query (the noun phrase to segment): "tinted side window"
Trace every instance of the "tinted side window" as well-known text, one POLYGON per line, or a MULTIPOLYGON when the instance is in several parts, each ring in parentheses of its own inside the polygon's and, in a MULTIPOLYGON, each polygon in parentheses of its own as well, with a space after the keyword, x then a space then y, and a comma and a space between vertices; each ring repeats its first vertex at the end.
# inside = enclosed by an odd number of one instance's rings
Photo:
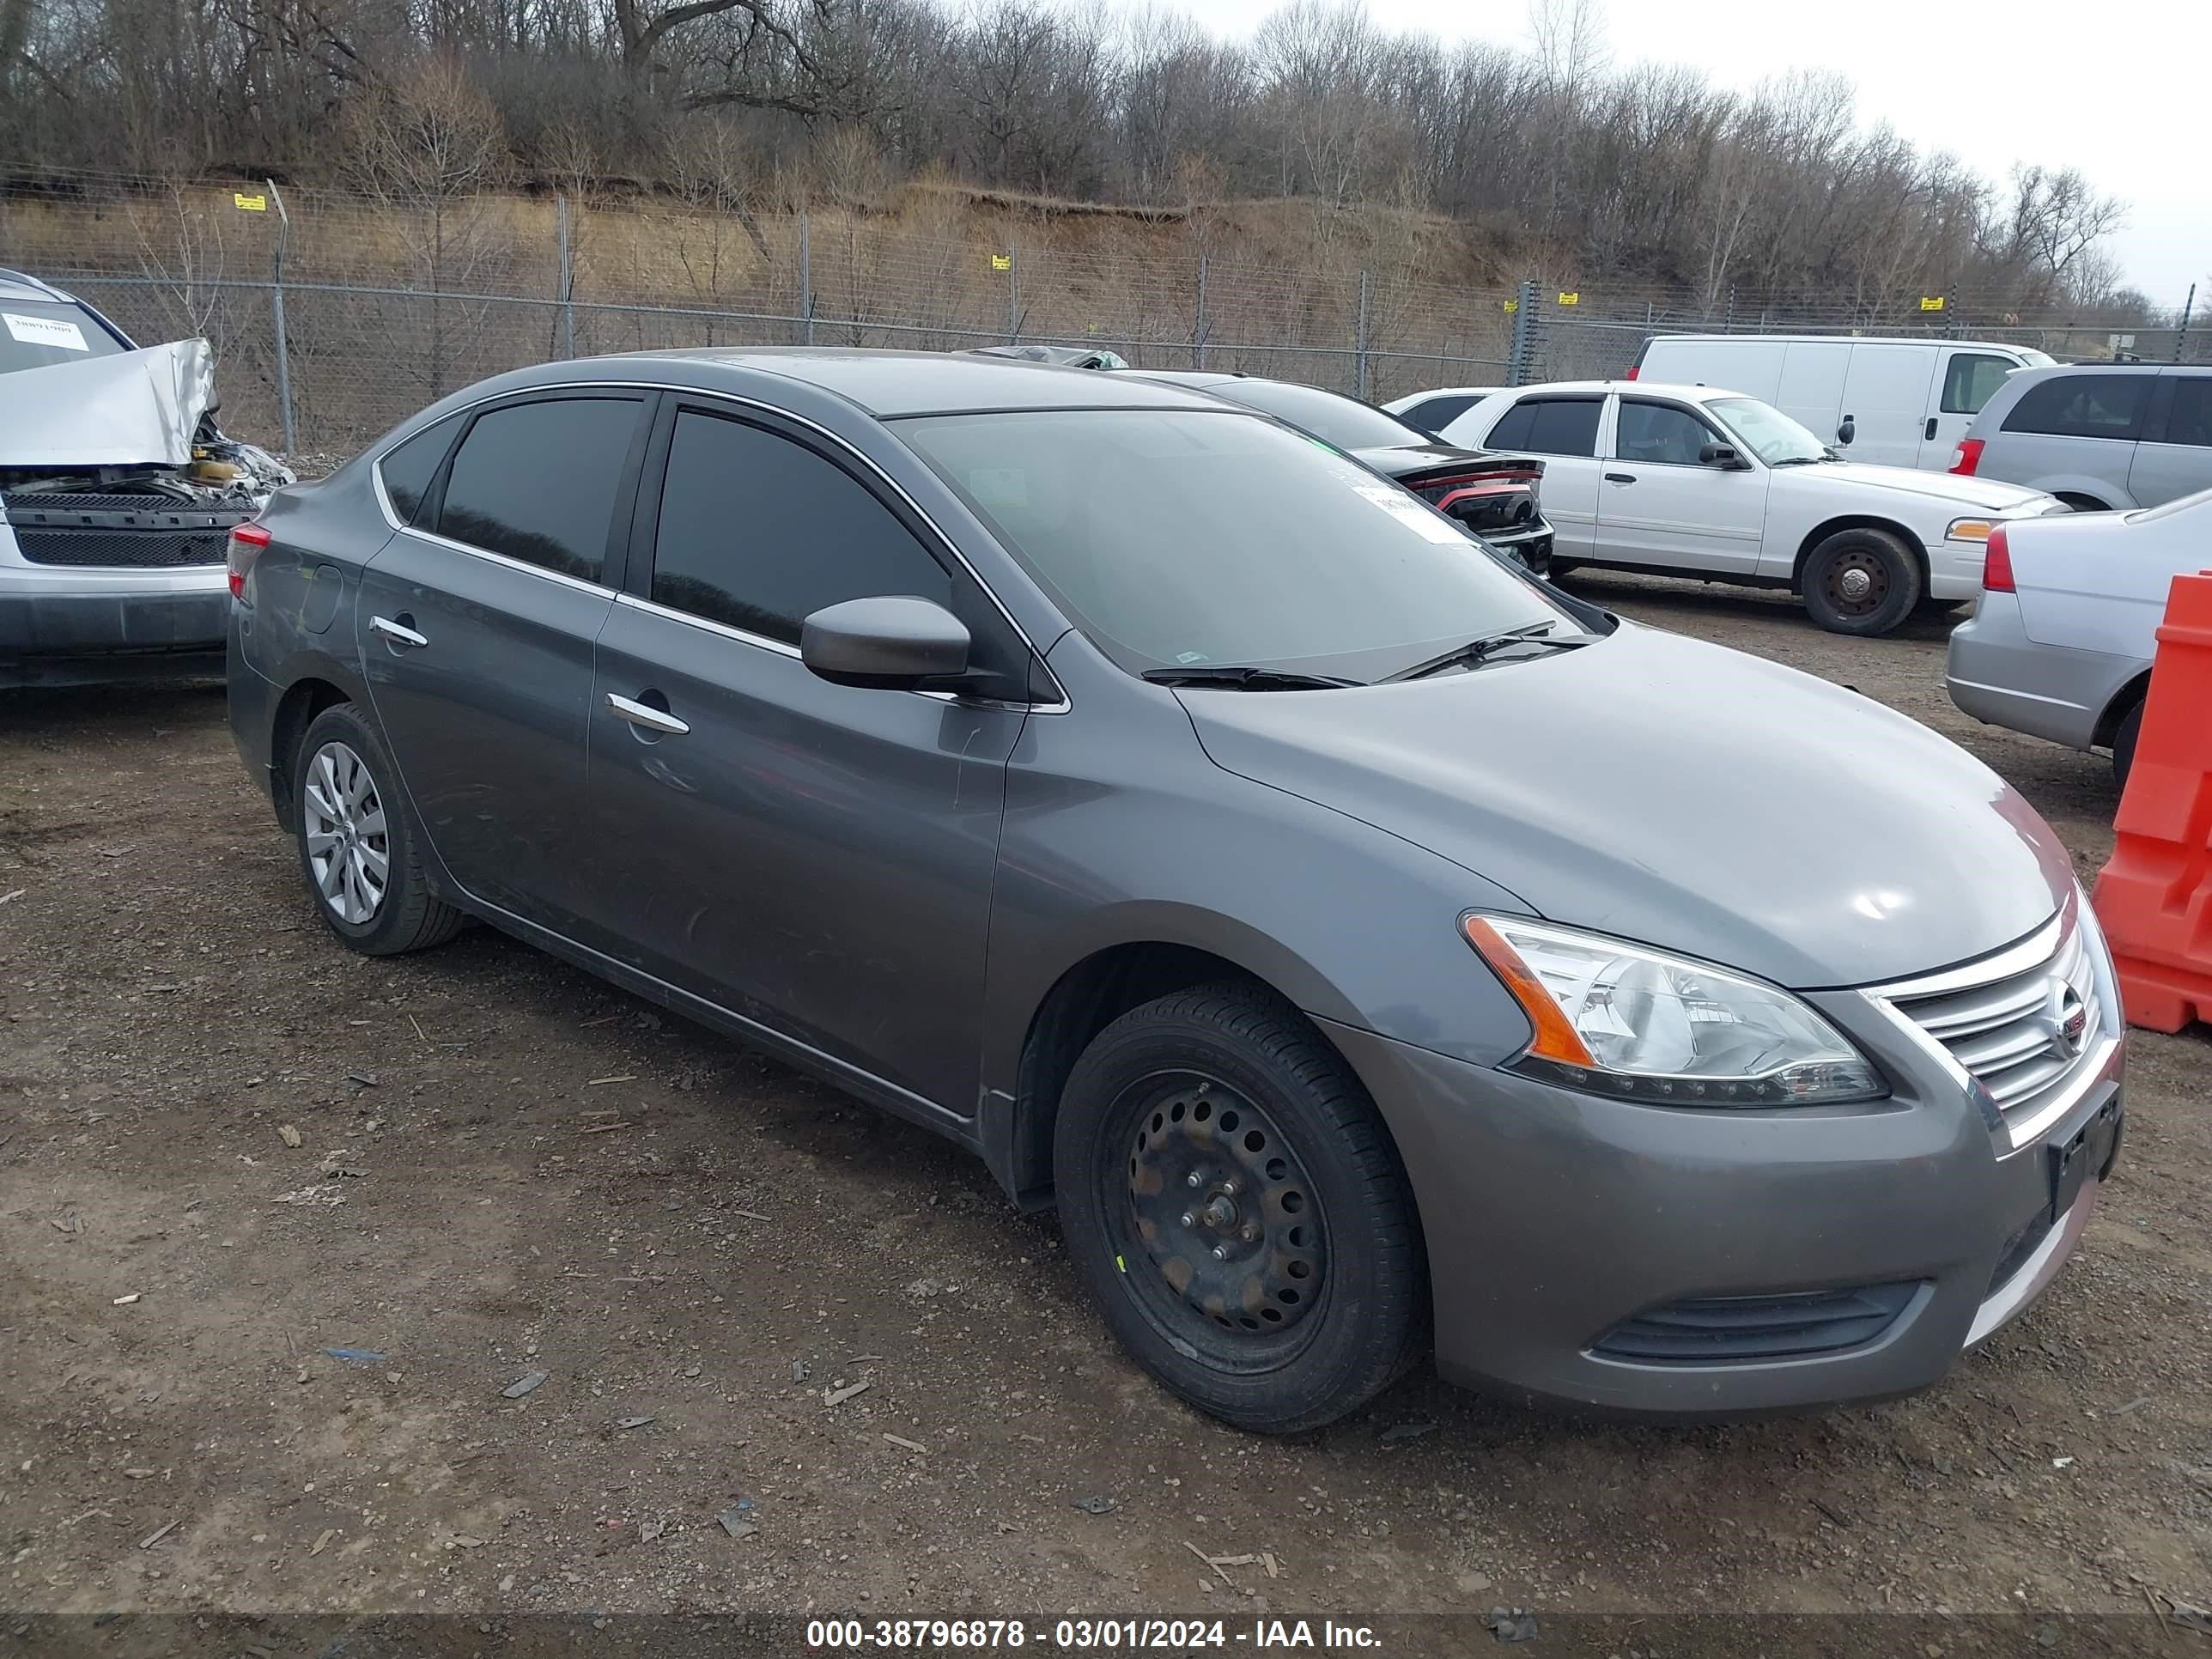
POLYGON ((580 579, 599 580, 620 479, 635 431, 641 405, 634 399, 563 398, 495 409, 477 417, 454 456, 440 511, 437 531, 447 537, 580 579))
POLYGON ((388 499, 401 524, 412 524, 437 470, 450 448, 462 417, 459 415, 448 417, 419 432, 386 453, 376 464, 388 499))
POLYGON ((1534 403, 1534 419, 1528 439, 1519 446, 1535 453, 1577 457, 1594 457, 1601 404, 1599 399, 1544 399, 1534 403))
POLYGON ((2150 374, 2060 375, 2028 388, 2002 424, 2004 431, 2064 436, 2133 439, 2137 434, 2142 414, 2154 379, 2150 374))
POLYGON ((1626 400, 1620 404, 1615 451, 1620 459, 1657 465, 1698 465, 1701 446, 1717 440, 1705 423, 1678 407, 1626 400))
POLYGON ((1425 431, 1436 432, 1470 408, 1477 399, 1465 396, 1448 396, 1424 400, 1402 411, 1400 418, 1425 431))
POLYGON ((1484 443, 1486 447, 1500 450, 1527 450, 1538 406, 1533 402, 1523 402, 1515 405, 1494 425, 1484 443))
POLYGON ((1939 407, 1942 413, 1978 414, 2004 380, 2008 372, 2019 366, 2010 360, 1991 355, 1957 352, 1948 359, 1939 407))
POLYGON ((2212 447, 2212 375, 2173 376, 2172 399, 2166 419, 2164 440, 2167 443, 2212 447))
POLYGON ((951 605, 952 586, 948 574, 885 507, 850 475, 812 450, 768 430, 732 419, 687 411, 679 414, 672 434, 656 539, 651 597, 659 604, 775 640, 797 644, 806 614, 851 599, 890 594, 919 596, 951 605))

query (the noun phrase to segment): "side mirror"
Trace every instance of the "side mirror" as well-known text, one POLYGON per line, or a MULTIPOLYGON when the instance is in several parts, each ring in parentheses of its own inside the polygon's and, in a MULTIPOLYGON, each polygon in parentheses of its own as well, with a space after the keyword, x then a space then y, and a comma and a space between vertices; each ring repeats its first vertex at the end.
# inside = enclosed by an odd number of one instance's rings
POLYGON ((1844 447, 1850 446, 1854 441, 1856 431, 1855 417, 1847 414, 1843 418, 1837 430, 1836 438, 1838 444, 1844 447))
POLYGON ((971 637, 966 627, 939 604, 917 597, 884 596, 854 599, 823 608, 804 618, 799 651, 805 665, 817 676, 836 684, 872 689, 910 689, 924 680, 962 674, 968 667, 971 637))
POLYGON ((1733 446, 1708 441, 1698 450, 1698 465, 1722 470, 1745 470, 1745 465, 1738 451, 1733 446))

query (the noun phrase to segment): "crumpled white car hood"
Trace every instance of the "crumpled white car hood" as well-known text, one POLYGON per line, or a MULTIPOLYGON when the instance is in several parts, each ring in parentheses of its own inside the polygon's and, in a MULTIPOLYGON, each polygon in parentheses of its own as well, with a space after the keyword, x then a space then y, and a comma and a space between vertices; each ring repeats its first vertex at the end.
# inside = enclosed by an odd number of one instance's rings
POLYGON ((191 463, 193 437, 214 394, 214 353, 206 339, 192 338, 103 357, 18 370, 0 376, 0 466, 77 469, 158 464, 183 467, 191 463))

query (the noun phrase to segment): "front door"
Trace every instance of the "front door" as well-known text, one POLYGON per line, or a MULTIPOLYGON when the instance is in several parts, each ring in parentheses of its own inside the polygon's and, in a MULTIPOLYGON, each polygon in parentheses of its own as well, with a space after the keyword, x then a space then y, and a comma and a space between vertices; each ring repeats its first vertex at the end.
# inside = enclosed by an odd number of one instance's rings
POLYGON ((1706 443, 1732 443, 1692 410, 1671 402, 1623 397, 1617 406, 1610 456, 1602 465, 1597 534, 1607 557, 1645 565, 1747 574, 1755 571, 1759 559, 1769 474, 1763 470, 1723 470, 1699 463, 1699 453, 1706 443))
POLYGON ((587 940, 624 960, 964 1117, 975 1110, 986 940, 1008 759, 1026 714, 1021 706, 924 691, 854 689, 817 679, 799 659, 799 625, 809 612, 854 597, 908 593, 939 600, 969 623, 978 666, 997 670, 1011 648, 972 579, 931 550, 927 532, 845 454, 763 417, 670 399, 647 459, 635 546, 652 554, 599 635, 590 740, 592 799, 605 854, 587 940))
POLYGON ((1952 465, 1958 445, 1983 407, 2002 385, 2008 374, 2021 365, 2011 357, 1961 348, 1947 350, 1936 397, 1924 421, 1917 465, 1922 470, 1945 471, 1952 465))
POLYGON ((410 528, 400 530, 365 568, 356 614, 357 646, 375 715, 393 752, 419 821, 446 869, 471 897, 565 933, 590 852, 580 830, 593 643, 614 603, 609 552, 618 516, 627 521, 624 478, 646 437, 641 396, 565 394, 495 405, 476 415, 410 528))

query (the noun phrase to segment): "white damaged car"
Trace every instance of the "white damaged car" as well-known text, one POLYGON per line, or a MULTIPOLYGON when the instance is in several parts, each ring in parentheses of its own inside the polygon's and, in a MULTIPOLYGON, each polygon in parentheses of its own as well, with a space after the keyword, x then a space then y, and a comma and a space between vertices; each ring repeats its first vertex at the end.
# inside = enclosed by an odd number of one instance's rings
POLYGON ((1867 636, 1891 632, 1923 605, 1958 605, 1979 593, 1984 553, 1994 526, 2010 520, 2069 511, 2055 496, 1992 480, 1850 461, 1779 409, 1757 398, 1709 386, 1602 381, 1538 385, 1494 393, 1453 419, 1440 434, 1451 444, 1542 455, 1544 511, 1556 532, 1550 569, 1554 578, 1581 564, 1793 591, 1822 628, 1867 636))
POLYGON ((272 490, 293 481, 293 474, 266 451, 226 439, 214 423, 213 356, 207 341, 192 338, 142 349, 93 307, 35 279, 0 268, 0 688, 221 672, 228 612, 227 550, 230 528, 253 517, 272 490))

